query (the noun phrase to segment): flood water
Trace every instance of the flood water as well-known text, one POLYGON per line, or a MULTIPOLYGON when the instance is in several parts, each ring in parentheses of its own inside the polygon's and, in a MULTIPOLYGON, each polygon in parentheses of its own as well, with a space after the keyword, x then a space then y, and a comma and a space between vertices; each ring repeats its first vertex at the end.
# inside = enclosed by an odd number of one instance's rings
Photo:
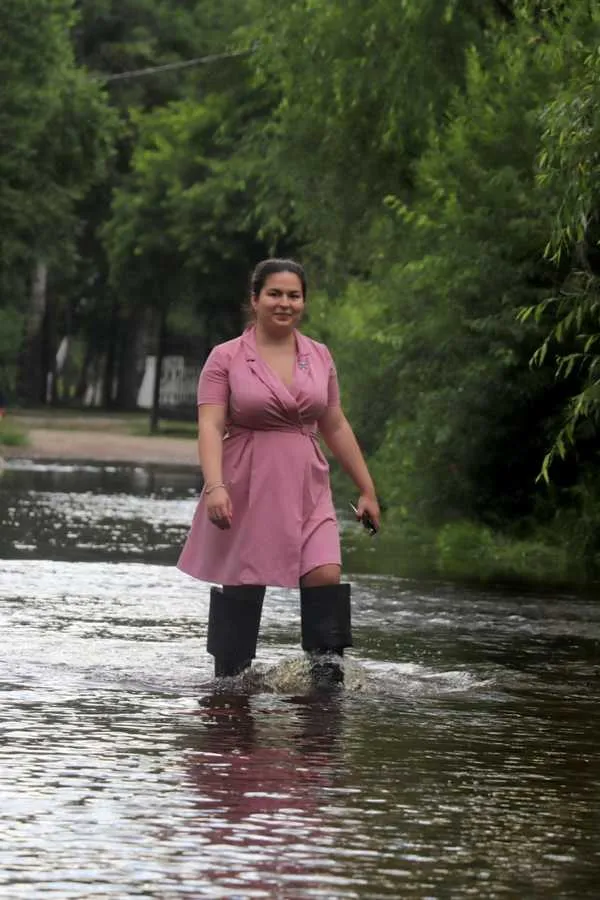
POLYGON ((205 645, 208 590, 172 567, 193 512, 198 483, 191 472, 11 463, 0 477, 0 898, 161 898, 420 898, 597 898, 600 894, 600 669, 599 665, 600 603, 580 595, 473 588, 361 574, 359 556, 347 553, 347 575, 353 586, 354 649, 348 661, 345 691, 326 697, 311 697, 299 646, 298 593, 275 588, 267 593, 255 681, 215 689, 205 645))

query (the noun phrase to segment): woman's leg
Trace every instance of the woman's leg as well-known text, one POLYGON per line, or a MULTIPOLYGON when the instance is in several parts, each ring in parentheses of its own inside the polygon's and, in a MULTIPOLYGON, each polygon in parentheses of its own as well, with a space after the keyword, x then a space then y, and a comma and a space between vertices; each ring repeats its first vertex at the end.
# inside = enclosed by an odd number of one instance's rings
POLYGON ((326 564, 314 568, 301 577, 300 582, 301 588, 306 587, 318 587, 318 586, 339 584, 341 576, 341 567, 336 564, 326 564))

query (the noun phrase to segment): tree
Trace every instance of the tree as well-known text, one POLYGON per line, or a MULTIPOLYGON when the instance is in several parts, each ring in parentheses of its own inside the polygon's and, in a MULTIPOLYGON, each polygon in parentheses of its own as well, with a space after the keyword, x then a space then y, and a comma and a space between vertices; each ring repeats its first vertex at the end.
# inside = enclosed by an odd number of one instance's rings
MULTIPOLYGON (((26 393, 31 400, 39 400, 45 391, 40 362, 43 351, 42 325, 45 312, 47 271, 50 265, 64 265, 69 258, 76 225, 73 213, 75 203, 100 174, 110 152, 113 121, 100 87, 75 67, 68 31, 72 24, 72 4, 67 0, 36 0, 24 5, 14 0, 7 0, 0 14, 0 40, 3 50, 0 66, 0 80, 3 86, 3 100, 0 112, 0 246, 5 272, 0 302, 3 307, 24 308, 30 274, 34 272, 30 316, 23 314, 26 325, 26 339, 21 365, 26 393)), ((13 364, 18 347, 17 343, 12 354, 13 364)))
POLYGON ((414 187, 408 202, 402 194, 386 198, 389 209, 397 216, 397 226, 382 240, 380 257, 367 278, 350 282, 334 312, 338 323, 332 330, 352 417, 359 423, 359 434, 369 449, 386 501, 406 516, 437 524, 451 518, 469 517, 501 528, 533 516, 539 504, 534 482, 551 418, 564 393, 548 369, 533 372, 527 364, 541 332, 533 325, 524 330, 515 319, 518 308, 551 292, 561 274, 543 256, 550 223, 550 207, 535 178, 535 162, 542 130, 539 112, 553 96, 562 77, 549 50, 539 39, 538 19, 522 10, 513 22, 497 26, 481 49, 470 48, 465 54, 465 85, 446 103, 445 125, 430 132, 427 145, 413 166, 414 187))
POLYGON ((182 308, 193 308, 205 331, 211 330, 212 338, 227 337, 239 330, 242 301, 245 295, 248 271, 260 247, 248 224, 252 211, 252 198, 230 159, 236 138, 231 125, 235 113, 222 95, 208 95, 203 103, 185 100, 137 117, 138 141, 133 157, 130 179, 115 194, 112 217, 105 229, 113 286, 139 316, 151 309, 158 324, 156 382, 151 424, 155 430, 158 419, 158 387, 161 371, 161 353, 169 317, 182 308))
MULTIPOLYGON (((145 327, 144 298, 151 294, 136 289, 135 304, 120 289, 112 288, 109 277, 110 264, 106 257, 105 224, 113 218, 113 199, 120 230, 127 213, 120 208, 119 196, 134 198, 140 181, 138 143, 148 150, 152 125, 160 122, 160 113, 169 103, 214 94, 233 95, 247 79, 231 35, 246 16, 245 5, 181 0, 175 4, 161 0, 79 0, 80 16, 74 33, 77 57, 105 80, 111 101, 121 120, 122 129, 113 166, 102 185, 87 196, 80 209, 82 224, 79 248, 79 261, 70 290, 75 319, 84 322, 88 357, 102 362, 105 404, 129 407, 135 403, 137 354, 133 351, 145 327), (218 61, 146 75, 134 75, 139 71, 216 55, 218 61), (139 112, 157 112, 157 119, 140 117, 139 112), (116 396, 111 390, 116 383, 116 396)), ((150 316, 157 306, 154 300, 146 304, 150 316)), ((169 293, 178 293, 173 283, 169 293)))
POLYGON ((455 0, 376 0, 367 4, 359 0, 316 3, 311 0, 297 0, 275 9, 263 0, 252 0, 253 24, 242 32, 246 41, 256 41, 256 49, 250 61, 256 86, 273 98, 275 107, 271 122, 259 121, 253 137, 262 157, 264 208, 279 211, 278 235, 296 234, 305 242, 307 254, 337 290, 350 275, 368 275, 377 259, 382 259, 382 239, 395 224, 385 214, 384 200, 390 193, 409 203, 414 189, 414 166, 428 143, 430 133, 442 126, 450 97, 464 86, 466 48, 484 46, 488 31, 506 18, 505 4, 475 0, 458 4, 455 0))
POLYGON ((563 16, 560 43, 557 48, 557 61, 563 76, 561 88, 544 110, 542 120, 544 128, 539 155, 539 184, 553 212, 553 229, 546 249, 547 255, 562 271, 563 277, 556 293, 523 310, 521 320, 526 323, 532 315, 546 327, 546 336, 533 359, 539 366, 554 358, 557 378, 568 383, 572 395, 565 406, 561 424, 555 432, 542 469, 543 477, 549 481, 551 464, 558 458, 565 459, 569 450, 578 445, 585 461, 590 451, 596 456, 598 443, 593 440, 600 424, 600 355, 598 351, 600 336, 600 166, 597 149, 600 138, 600 114, 597 100, 600 87, 600 59, 597 49, 600 38, 600 10, 580 3, 563 16))

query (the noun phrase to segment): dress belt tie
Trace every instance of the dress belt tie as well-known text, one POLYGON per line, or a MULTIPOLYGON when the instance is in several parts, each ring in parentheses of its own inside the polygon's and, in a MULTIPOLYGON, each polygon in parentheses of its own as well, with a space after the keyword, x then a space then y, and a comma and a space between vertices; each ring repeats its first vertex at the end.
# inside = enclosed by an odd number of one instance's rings
POLYGON ((232 437, 238 434, 246 433, 255 431, 262 432, 293 433, 298 433, 313 438, 317 438, 317 431, 313 425, 307 424, 301 424, 295 425, 290 423, 290 425, 279 425, 267 428, 251 428, 236 424, 227 429, 225 435, 225 439, 232 437))

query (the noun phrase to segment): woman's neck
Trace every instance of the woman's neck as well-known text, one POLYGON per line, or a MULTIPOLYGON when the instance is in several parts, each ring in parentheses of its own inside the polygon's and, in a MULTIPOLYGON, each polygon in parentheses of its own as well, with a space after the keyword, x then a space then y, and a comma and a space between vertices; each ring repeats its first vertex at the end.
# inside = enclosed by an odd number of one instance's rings
POLYGON ((267 331, 256 324, 255 329, 257 345, 265 347, 269 346, 282 348, 287 346, 294 347, 296 346, 295 330, 283 335, 272 334, 267 331))

